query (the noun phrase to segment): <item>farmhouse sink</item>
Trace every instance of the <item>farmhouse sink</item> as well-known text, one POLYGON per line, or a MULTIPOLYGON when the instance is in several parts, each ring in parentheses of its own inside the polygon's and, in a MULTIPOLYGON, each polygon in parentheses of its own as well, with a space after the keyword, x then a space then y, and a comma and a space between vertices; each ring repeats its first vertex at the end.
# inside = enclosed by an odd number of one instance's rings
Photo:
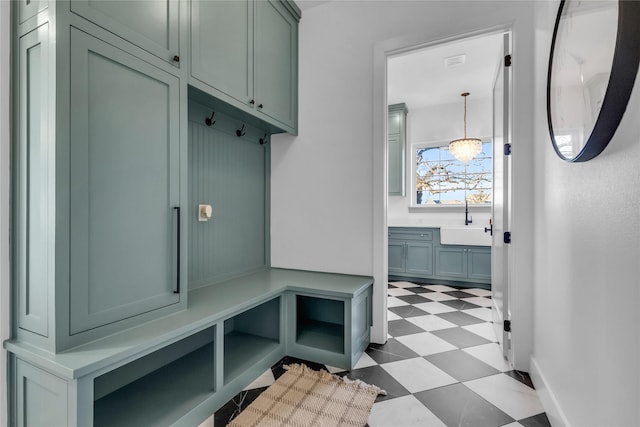
POLYGON ((478 246, 491 246, 492 242, 490 233, 484 233, 484 227, 458 226, 446 226, 440 228, 440 236, 441 244, 478 246))

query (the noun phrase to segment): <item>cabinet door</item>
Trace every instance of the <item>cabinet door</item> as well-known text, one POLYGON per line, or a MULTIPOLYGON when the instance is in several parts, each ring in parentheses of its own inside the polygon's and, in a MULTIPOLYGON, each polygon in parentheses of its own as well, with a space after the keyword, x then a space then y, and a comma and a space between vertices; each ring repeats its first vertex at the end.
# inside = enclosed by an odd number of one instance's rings
POLYGON ((255 83, 255 98, 257 110, 286 125, 293 128, 297 127, 297 68, 298 34, 297 22, 280 2, 268 0, 256 2, 256 25, 254 61, 255 83))
POLYGON ((34 426, 44 426, 61 427, 69 425, 68 409, 68 396, 67 383, 63 380, 29 364, 16 358, 16 388, 15 392, 16 406, 16 425, 21 427, 34 426))
POLYGON ((179 82, 177 78, 85 33, 71 28, 70 155, 70 333, 76 333, 179 302, 179 294, 174 293, 177 279, 177 222, 173 207, 179 204, 179 82))
POLYGON ((402 196, 404 193, 404 157, 405 153, 403 140, 399 134, 388 136, 388 195, 398 195, 402 196))
POLYGON ((423 276, 429 276, 433 275, 433 247, 431 243, 413 242, 406 242, 406 273, 419 274, 423 276))
POLYGON ((19 139, 17 173, 17 189, 18 213, 15 217, 17 228, 15 267, 18 290, 18 327, 48 337, 48 309, 50 292, 53 288, 53 266, 55 259, 53 235, 52 231, 55 227, 54 217, 55 173, 55 158, 52 141, 50 114, 54 108, 49 75, 49 23, 43 25, 20 38, 19 47, 19 139))
POLYGON ((23 23, 32 17, 36 15, 47 8, 48 8, 48 0, 18 0, 18 10, 19 22, 23 23))
POLYGON ((173 64, 177 65, 173 58, 180 55, 179 48, 179 14, 178 9, 179 5, 177 0, 140 0, 136 1, 88 0, 75 0, 70 2, 72 11, 116 34, 124 39, 173 64))
POLYGON ((388 273, 405 273, 405 246, 404 242, 388 241, 388 273))
POLYGON ((454 247, 436 247, 436 275, 451 278, 467 278, 467 254, 466 249, 454 247))
POLYGON ((204 0, 192 0, 191 5, 191 71, 193 77, 234 99, 248 105, 252 105, 253 95, 253 0, 216 1, 204 0))
POLYGON ((468 275, 469 279, 474 279, 484 281, 491 280, 491 248, 469 248, 467 252, 468 254, 468 275))

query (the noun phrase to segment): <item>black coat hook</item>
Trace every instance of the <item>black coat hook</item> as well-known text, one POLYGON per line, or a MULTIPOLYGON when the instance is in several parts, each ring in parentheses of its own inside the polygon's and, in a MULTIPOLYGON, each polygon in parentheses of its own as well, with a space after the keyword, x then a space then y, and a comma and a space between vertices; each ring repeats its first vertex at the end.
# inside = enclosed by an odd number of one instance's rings
POLYGON ((205 121, 205 122, 207 126, 211 126, 217 122, 213 120, 213 119, 215 115, 215 111, 213 111, 211 116, 210 118, 206 118, 205 121))
POLYGON ((269 141, 265 138, 267 137, 267 133, 266 132, 262 138, 259 138, 259 141, 260 145, 263 145, 267 143, 269 141))
POLYGON ((241 128, 236 130, 236 135, 239 137, 245 136, 246 132, 244 132, 245 124, 243 124, 241 128))

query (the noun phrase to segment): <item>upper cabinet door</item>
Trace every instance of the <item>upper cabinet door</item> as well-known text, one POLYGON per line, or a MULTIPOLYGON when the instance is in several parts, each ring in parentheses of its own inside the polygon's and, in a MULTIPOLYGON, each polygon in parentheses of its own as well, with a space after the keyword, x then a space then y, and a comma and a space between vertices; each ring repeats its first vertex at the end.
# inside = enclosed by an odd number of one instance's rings
POLYGON ((172 209, 179 204, 180 179, 179 84, 178 78, 98 39, 72 28, 71 33, 70 154, 70 327, 73 334, 147 312, 179 302, 179 294, 174 293, 177 287, 177 211, 172 209))
POLYGON ((244 104, 253 106, 253 51, 253 0, 214 1, 208 0, 193 0, 191 4, 191 41, 192 45, 191 64, 193 77, 244 104))
POLYGON ((256 2, 256 25, 254 62, 255 82, 255 98, 257 110, 292 128, 297 128, 297 95, 298 73, 297 61, 298 53, 298 27, 295 19, 280 2, 266 0, 256 2))
POLYGON ((179 48, 179 5, 178 0, 142 0, 124 1, 102 0, 74 0, 70 2, 72 11, 166 61, 178 66, 180 53, 179 48))

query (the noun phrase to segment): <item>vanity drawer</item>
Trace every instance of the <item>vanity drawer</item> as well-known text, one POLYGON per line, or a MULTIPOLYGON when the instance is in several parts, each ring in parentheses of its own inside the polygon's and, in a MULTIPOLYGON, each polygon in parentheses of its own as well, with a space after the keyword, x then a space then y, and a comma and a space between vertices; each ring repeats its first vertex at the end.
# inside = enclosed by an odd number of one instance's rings
POLYGON ((433 241, 433 230, 429 229, 419 229, 397 228, 389 228, 388 233, 388 238, 396 240, 406 240, 429 241, 433 241))

